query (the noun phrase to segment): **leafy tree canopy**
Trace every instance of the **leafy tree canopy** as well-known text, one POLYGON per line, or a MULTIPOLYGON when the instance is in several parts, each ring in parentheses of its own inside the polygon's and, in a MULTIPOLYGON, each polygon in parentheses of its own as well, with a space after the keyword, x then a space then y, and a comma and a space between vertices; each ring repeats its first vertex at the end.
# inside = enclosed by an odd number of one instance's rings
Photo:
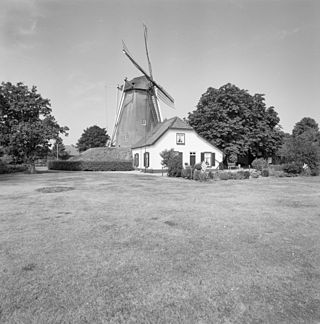
POLYGON ((77 143, 76 146, 79 150, 81 152, 91 148, 100 147, 104 147, 109 139, 110 138, 105 128, 101 128, 98 126, 94 125, 84 130, 84 131, 77 143))
POLYGON ((298 136, 306 132, 307 131, 313 131, 316 133, 320 132, 319 131, 319 128, 317 122, 313 119, 309 117, 305 117, 300 120, 302 121, 297 122, 294 127, 292 133, 293 136, 298 136))
POLYGON ((55 142, 49 154, 51 156, 55 158, 57 158, 65 160, 69 158, 70 157, 68 153, 65 148, 63 141, 61 138, 62 137, 58 137, 55 142))
POLYGON ((41 97, 35 86, 30 89, 21 82, 15 85, 9 82, 5 83, 3 82, 0 87, 0 145, 5 148, 6 153, 14 157, 16 161, 21 161, 29 164, 31 173, 35 171, 34 166, 35 159, 45 156, 49 151, 50 145, 50 140, 58 138, 60 133, 67 135, 68 127, 60 127, 51 113, 50 101, 41 97))
POLYGON ((192 112, 188 114, 187 120, 197 133, 224 151, 226 159, 233 154, 244 156, 250 156, 251 160, 255 157, 261 156, 265 158, 274 154, 282 143, 282 138, 283 134, 279 122, 280 120, 277 113, 273 107, 266 107, 263 94, 256 94, 252 96, 248 92, 229 83, 217 89, 211 87, 202 95, 196 109, 192 112))
POLYGON ((318 125, 313 118, 305 117, 294 126, 293 130, 292 135, 284 137, 284 142, 279 151, 280 156, 284 162, 293 162, 297 163, 301 165, 306 164, 310 169, 312 175, 319 175, 320 159, 320 134, 318 125))

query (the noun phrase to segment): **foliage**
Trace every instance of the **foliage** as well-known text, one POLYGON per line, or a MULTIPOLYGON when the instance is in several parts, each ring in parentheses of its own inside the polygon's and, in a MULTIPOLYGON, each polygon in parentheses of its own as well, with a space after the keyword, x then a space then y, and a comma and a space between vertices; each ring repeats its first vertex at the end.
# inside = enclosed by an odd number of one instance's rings
POLYGON ((173 177, 181 177, 183 168, 182 165, 182 160, 178 152, 173 149, 168 150, 166 149, 160 153, 162 160, 161 164, 165 167, 168 168, 168 176, 173 177))
POLYGON ((209 179, 216 180, 220 179, 219 178, 219 172, 215 171, 211 171, 211 169, 208 173, 208 175, 209 179))
POLYGON ((197 180, 196 181, 200 180, 200 178, 201 170, 195 169, 194 168, 193 175, 193 180, 197 180))
POLYGON ((49 155, 56 158, 58 154, 58 158, 63 160, 67 160, 70 156, 66 150, 65 149, 65 145, 64 147, 63 140, 59 137, 58 137, 55 142, 51 150, 49 155))
POLYGON ((24 172, 28 170, 28 166, 25 164, 8 164, 1 160, 0 161, 0 174, 13 173, 20 172, 24 172))
POLYGON ((264 177, 269 177, 269 169, 265 168, 266 169, 262 169, 261 172, 261 176, 264 177))
POLYGON ((113 162, 107 161, 70 161, 56 160, 48 161, 48 169, 53 170, 81 171, 129 171, 133 170, 132 162, 126 161, 111 161, 113 162))
POLYGON ((190 166, 186 166, 186 168, 182 169, 181 174, 182 177, 188 179, 192 179, 192 168, 190 166))
POLYGON ((181 157, 177 154, 176 154, 172 157, 171 157, 167 164, 168 168, 168 176, 171 177, 181 177, 182 169, 182 164, 181 157))
POLYGON ((236 172, 237 178, 238 179, 242 180, 243 179, 249 179, 250 177, 250 171, 245 170, 241 170, 236 172))
POLYGON ((270 165, 269 166, 269 171, 273 170, 274 171, 283 171, 283 165, 279 164, 278 165, 274 164, 270 165))
POLYGON ((219 179, 222 180, 228 180, 233 179, 233 173, 229 171, 225 172, 223 172, 219 173, 219 179))
POLYGON ((162 159, 161 163, 164 167, 168 168, 169 162, 171 159, 177 155, 177 152, 172 149, 169 150, 165 149, 160 154, 160 155, 162 159))
POLYGON ((230 155, 235 154, 243 156, 247 155, 255 157, 260 156, 267 157, 273 155, 281 145, 283 134, 280 129, 278 115, 273 106, 266 108, 264 95, 260 94, 250 95, 246 90, 242 90, 234 85, 227 84, 218 89, 210 88, 202 95, 196 109, 188 115, 188 123, 195 129, 197 133, 223 150, 227 159, 230 155))
POLYGON ((287 163, 291 163, 295 162, 301 165, 301 166, 305 164, 310 168, 311 175, 319 175, 320 159, 320 134, 317 123, 313 119, 309 118, 304 118, 296 124, 292 132, 292 135, 285 137, 284 142, 280 150, 279 149, 279 154, 283 161, 287 163))
POLYGON ((91 148, 102 147, 106 146, 108 139, 109 141, 109 136, 105 128, 100 128, 99 126, 95 125, 84 130, 83 133, 75 146, 79 149, 79 153, 87 150, 91 148))
POLYGON ((299 136, 308 131, 313 131, 317 133, 319 132, 319 128, 317 122, 313 119, 309 117, 305 117, 300 120, 302 121, 297 122, 294 127, 292 133, 293 136, 295 137, 299 136))
POLYGON ((283 171, 286 173, 291 174, 295 174, 297 175, 301 173, 303 169, 302 168, 301 164, 300 164, 296 162, 290 162, 292 163, 288 163, 284 165, 283 166, 283 171))
POLYGON ((196 163, 193 168, 195 170, 201 170, 202 168, 202 167, 201 163, 196 163))
POLYGON ((231 153, 228 158, 228 162, 232 163, 236 163, 238 159, 237 154, 233 153, 231 153))
POLYGON ((21 82, 14 85, 9 82, 5 83, 3 82, 0 87, 0 146, 3 146, 7 154, 11 155, 16 162, 24 162, 30 164, 30 172, 35 172, 34 162, 36 159, 47 155, 50 147, 50 140, 58 138, 59 134, 67 134, 68 128, 59 126, 55 119, 51 114, 52 110, 48 99, 43 99, 34 86, 30 89, 21 82))
POLYGON ((1 159, 0 162, 0 174, 8 173, 8 168, 6 163, 4 163, 1 159))
POLYGON ((258 171, 254 170, 250 172, 250 177, 253 178, 258 178, 260 175, 261 174, 260 171, 258 171))
POLYGON ((254 169, 261 171, 265 168, 268 168, 268 162, 263 158, 260 158, 253 160, 252 164, 251 164, 254 169))
POLYGON ((223 162, 220 162, 218 168, 220 170, 224 170, 225 168, 225 166, 223 162))

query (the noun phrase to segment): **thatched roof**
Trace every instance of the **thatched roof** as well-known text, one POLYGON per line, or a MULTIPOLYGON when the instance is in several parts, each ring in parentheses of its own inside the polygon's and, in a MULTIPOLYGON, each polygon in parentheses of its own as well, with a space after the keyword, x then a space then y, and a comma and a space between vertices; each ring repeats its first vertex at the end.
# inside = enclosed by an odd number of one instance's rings
POLYGON ((130 148, 110 147, 100 147, 98 148, 92 148, 87 150, 83 152, 79 155, 72 158, 69 160, 76 161, 131 161, 132 159, 131 149, 130 148))
POLYGON ((186 130, 193 130, 193 128, 180 118, 178 117, 173 117, 173 118, 166 120, 161 123, 157 124, 156 127, 149 133, 145 135, 147 136, 136 143, 136 144, 131 147, 133 148, 137 148, 152 145, 169 129, 186 130))

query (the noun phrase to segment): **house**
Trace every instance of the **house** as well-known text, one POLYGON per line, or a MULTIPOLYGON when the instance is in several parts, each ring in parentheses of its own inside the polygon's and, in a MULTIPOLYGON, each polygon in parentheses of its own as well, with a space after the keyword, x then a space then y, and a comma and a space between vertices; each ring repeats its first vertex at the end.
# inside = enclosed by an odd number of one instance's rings
POLYGON ((194 129, 177 116, 158 124, 148 133, 146 133, 145 137, 132 146, 132 152, 134 167, 139 170, 145 170, 148 172, 157 172, 162 171, 163 167, 161 163, 162 159, 160 153, 165 150, 173 149, 180 153, 183 165, 192 165, 205 161, 209 168, 217 168, 219 164, 223 159, 223 155, 222 151, 198 135, 194 129))

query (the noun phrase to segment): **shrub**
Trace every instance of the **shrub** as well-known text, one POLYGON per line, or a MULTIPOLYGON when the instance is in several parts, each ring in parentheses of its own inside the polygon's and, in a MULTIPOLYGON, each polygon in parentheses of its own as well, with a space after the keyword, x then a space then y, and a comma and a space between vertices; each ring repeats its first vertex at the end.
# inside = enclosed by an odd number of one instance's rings
POLYGON ((244 179, 249 179, 250 177, 250 171, 246 170, 244 171, 238 171, 243 174, 244 179))
POLYGON ((311 175, 314 176, 319 176, 320 172, 320 167, 315 168, 311 169, 311 175))
POLYGON ((199 175, 199 180, 202 181, 207 181, 209 178, 208 173, 204 172, 201 171, 199 175))
POLYGON ((182 168, 182 164, 181 157, 178 155, 174 155, 176 156, 171 157, 168 162, 168 176, 171 177, 181 177, 182 168))
POLYGON ((219 178, 219 174, 218 172, 214 172, 210 170, 208 173, 208 175, 209 179, 218 180, 219 178))
POLYGON ((220 175, 219 176, 220 180, 226 180, 233 179, 233 175, 232 172, 222 172, 218 174, 220 175))
POLYGON ((262 169, 261 174, 262 177, 269 177, 269 170, 267 169, 262 169))
POLYGON ((0 161, 0 174, 8 173, 9 171, 9 170, 6 163, 4 163, 1 159, 0 161))
POLYGON ((174 158, 177 154, 177 152, 172 149, 168 150, 166 149, 160 153, 162 160, 161 164, 165 167, 169 167, 169 164, 170 160, 174 158))
POLYGON ((201 163, 196 163, 193 168, 195 170, 201 170, 202 168, 201 163))
POLYGON ((79 171, 129 171, 133 170, 132 162, 130 161, 91 161, 69 161, 57 160, 48 161, 48 169, 51 170, 79 171))
POLYGON ((193 180, 200 180, 200 178, 201 170, 195 169, 193 172, 193 180))
POLYGON ((224 170, 225 168, 224 163, 222 162, 220 162, 218 168, 220 170, 224 170))
POLYGON ((283 170, 285 173, 297 175, 301 173, 303 169, 302 168, 301 164, 295 163, 297 162, 291 162, 293 163, 288 163, 284 165, 283 166, 283 170))
POLYGON ((279 164, 277 165, 270 165, 269 168, 269 173, 272 171, 283 171, 283 165, 279 164))
POLYGON ((8 168, 10 173, 23 172, 28 171, 28 165, 24 164, 16 164, 12 165, 8 165, 8 168))
POLYGON ((0 160, 0 174, 9 173, 23 172, 28 170, 28 166, 24 164, 7 164, 0 160))
POLYGON ((241 170, 239 171, 234 173, 237 180, 248 179, 249 179, 250 175, 250 172, 248 171, 241 170))
POLYGON ((182 177, 188 179, 192 179, 192 168, 189 166, 188 166, 184 169, 182 169, 181 174, 182 177))
POLYGON ((265 159, 261 158, 259 158, 255 159, 252 163, 252 167, 257 170, 260 171, 261 171, 266 168, 268 168, 268 163, 265 159))
POLYGON ((274 176, 277 177, 285 177, 286 175, 284 171, 275 171, 274 176))
POLYGON ((250 174, 251 178, 258 178, 260 176, 260 172, 258 171, 252 171, 250 174))

